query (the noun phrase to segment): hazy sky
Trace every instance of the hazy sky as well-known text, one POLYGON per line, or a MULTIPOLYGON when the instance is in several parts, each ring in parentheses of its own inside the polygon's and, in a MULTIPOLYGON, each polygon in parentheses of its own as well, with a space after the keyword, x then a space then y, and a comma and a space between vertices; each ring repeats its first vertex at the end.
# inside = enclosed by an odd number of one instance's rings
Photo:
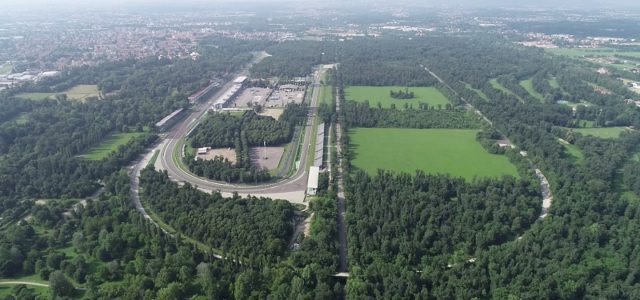
POLYGON ((527 0, 450 0, 446 1, 436 0, 397 0, 390 2, 387 0, 0 0, 3 7, 56 7, 60 8, 71 7, 80 7, 84 8, 93 7, 112 7, 147 6, 161 6, 166 5, 183 7, 187 8, 192 5, 204 5, 214 7, 218 4, 228 4, 240 2, 251 2, 263 4, 276 3, 313 3, 316 5, 323 3, 346 3, 353 4, 357 3, 370 5, 382 3, 388 5, 392 3, 396 5, 400 3, 407 4, 411 4, 418 3, 424 5, 432 5, 436 6, 451 5, 457 6, 464 5, 474 7, 538 7, 551 8, 558 7, 583 9, 602 8, 610 8, 640 7, 640 1, 636 0, 527 0))

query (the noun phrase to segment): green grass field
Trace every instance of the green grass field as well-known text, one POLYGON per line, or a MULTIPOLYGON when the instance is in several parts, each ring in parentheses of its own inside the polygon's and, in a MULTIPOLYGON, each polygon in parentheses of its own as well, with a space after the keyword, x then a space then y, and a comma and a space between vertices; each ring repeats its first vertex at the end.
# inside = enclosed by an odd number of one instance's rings
POLYGON ((384 86, 380 87, 368 86, 352 86, 345 89, 345 98, 348 100, 353 100, 359 102, 369 101, 371 107, 376 107, 378 102, 385 108, 391 107, 391 104, 395 104, 398 109, 403 108, 404 104, 408 103, 417 109, 420 103, 427 103, 431 106, 436 106, 441 105, 443 108, 450 101, 439 91, 433 87, 410 87, 409 91, 415 93, 415 98, 411 99, 395 99, 390 96, 390 91, 392 90, 396 91, 400 90, 404 91, 406 87, 394 86, 384 86))
POLYGON ((609 139, 613 139, 618 138, 621 133, 627 130, 625 127, 607 127, 603 128, 581 128, 573 129, 573 131, 580 133, 584 135, 588 135, 601 138, 609 139))
POLYGON ((524 102, 524 100, 520 97, 514 93, 510 90, 505 87, 496 80, 498 79, 492 79, 491 81, 490 79, 490 84, 496 89, 504 93, 515 97, 522 102, 524 102))
POLYGON ((332 103, 332 90, 331 92, 332 86, 328 85, 323 85, 320 91, 319 104, 324 103, 328 103, 326 104, 331 105, 332 103))
POLYGON ((562 144, 569 155, 570 155, 575 158, 577 162, 582 162, 584 158, 584 154, 582 152, 578 147, 563 140, 559 139, 560 144, 562 144))
POLYGON ((477 95, 483 99, 488 101, 489 99, 488 97, 482 90, 473 88, 470 84, 466 83, 465 82, 465 87, 470 90, 474 91, 477 95))
POLYGON ((462 177, 469 180, 475 177, 488 177, 497 178, 505 175, 518 176, 515 166, 510 163, 506 156, 489 154, 475 139, 477 130, 429 129, 399 129, 377 128, 358 128, 350 132, 351 143, 355 154, 353 165, 371 174, 375 174, 378 169, 412 173, 419 169, 429 173, 439 173, 462 177))
MULTIPOLYGON (((11 285, 0 284, 0 299, 6 297, 4 296, 9 296, 13 295, 12 291, 13 289, 16 285, 11 284, 11 285)), ((44 300, 45 298, 49 296, 49 292, 48 288, 44 287, 37 286, 27 285, 27 288, 33 290, 36 294, 42 296, 44 300)))
POLYGON ((640 51, 619 51, 615 49, 609 48, 557 48, 553 49, 544 49, 550 53, 572 57, 595 56, 608 56, 621 55, 640 58, 640 51))
POLYGON ((144 133, 135 132, 133 133, 121 133, 112 135, 105 140, 99 145, 91 149, 85 154, 81 155, 82 158, 89 160, 101 160, 117 150, 120 145, 124 145, 134 138, 142 135, 144 133))
POLYGON ((534 89, 533 84, 531 79, 529 79, 527 80, 521 81, 520 84, 531 96, 537 99, 541 102, 543 102, 545 97, 534 89))
POLYGON ((59 93, 23 93, 16 95, 16 97, 25 99, 29 99, 37 101, 40 100, 53 99, 57 95, 66 94, 69 100, 84 101, 90 97, 99 97, 100 95, 97 85, 78 85, 71 88, 66 91, 59 93))

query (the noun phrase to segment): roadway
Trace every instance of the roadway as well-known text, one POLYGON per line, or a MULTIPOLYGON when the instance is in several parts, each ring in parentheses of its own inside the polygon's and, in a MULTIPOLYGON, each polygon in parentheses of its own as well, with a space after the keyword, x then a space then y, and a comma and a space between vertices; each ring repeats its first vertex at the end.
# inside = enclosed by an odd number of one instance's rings
MULTIPOLYGON (((194 175, 177 161, 182 158, 182 147, 184 139, 199 123, 205 117, 206 113, 216 99, 232 86, 232 82, 227 83, 218 93, 205 102, 194 107, 191 114, 174 127, 166 136, 160 150, 159 161, 156 165, 167 172, 171 180, 181 183, 188 182, 202 190, 208 192, 218 191, 225 195, 236 192, 242 195, 248 195, 261 196, 284 199, 297 203, 303 203, 308 179, 307 165, 313 131, 313 125, 317 117, 317 106, 320 91, 322 68, 319 68, 314 77, 312 94, 307 121, 304 127, 304 138, 300 156, 299 167, 292 176, 278 181, 259 185, 239 184, 233 184, 210 180, 194 175)), ((249 69, 249 66, 236 75, 238 76, 247 76, 249 69)))

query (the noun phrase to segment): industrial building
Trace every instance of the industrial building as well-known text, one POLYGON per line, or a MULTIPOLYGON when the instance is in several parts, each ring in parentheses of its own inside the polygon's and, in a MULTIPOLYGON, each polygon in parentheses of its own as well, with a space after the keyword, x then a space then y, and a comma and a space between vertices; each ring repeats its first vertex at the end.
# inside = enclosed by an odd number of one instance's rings
POLYGON ((160 130, 158 131, 163 131, 175 124, 184 110, 183 108, 180 108, 171 113, 155 124, 156 129, 160 130))
POLYGON ((241 76, 236 78, 233 82, 233 86, 222 95, 213 105, 212 109, 216 110, 220 110, 226 106, 229 101, 233 99, 238 93, 242 88, 244 83, 247 79, 247 77, 245 76, 241 76))
POLYGON ((217 82, 210 82, 207 86, 195 93, 188 97, 189 102, 192 104, 197 102, 209 95, 213 89, 219 85, 219 83, 217 82))

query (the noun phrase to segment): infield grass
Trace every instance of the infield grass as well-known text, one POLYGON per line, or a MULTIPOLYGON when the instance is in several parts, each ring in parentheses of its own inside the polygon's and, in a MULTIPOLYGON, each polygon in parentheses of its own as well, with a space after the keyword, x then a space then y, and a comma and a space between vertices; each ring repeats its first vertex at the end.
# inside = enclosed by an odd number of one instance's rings
POLYGON ((91 149, 85 154, 80 156, 85 159, 97 161, 105 158, 117 150, 119 146, 124 145, 136 137, 143 135, 145 133, 136 132, 131 133, 122 133, 114 134, 110 136, 106 139, 99 145, 91 149))
POLYGON ((406 87, 396 86, 383 86, 379 87, 375 86, 353 86, 345 88, 345 97, 347 100, 351 100, 359 102, 369 101, 371 107, 376 107, 379 102, 383 108, 390 108, 391 104, 395 104, 397 109, 403 109, 405 102, 417 109, 420 103, 426 103, 430 106, 435 107, 439 105, 442 107, 451 102, 439 91, 433 87, 409 87, 408 90, 414 93, 415 97, 411 99, 395 99, 390 96, 390 91, 405 91, 406 87))
POLYGON ((446 174, 471 180, 475 177, 486 177, 497 178, 507 175, 519 177, 515 166, 511 164, 505 155, 496 155, 488 153, 475 139, 478 130, 438 129, 402 129, 380 128, 358 128, 350 131, 351 147, 354 152, 353 165, 371 174, 375 174, 380 169, 402 172, 413 173, 417 170, 423 170, 428 173, 437 173, 446 174))

